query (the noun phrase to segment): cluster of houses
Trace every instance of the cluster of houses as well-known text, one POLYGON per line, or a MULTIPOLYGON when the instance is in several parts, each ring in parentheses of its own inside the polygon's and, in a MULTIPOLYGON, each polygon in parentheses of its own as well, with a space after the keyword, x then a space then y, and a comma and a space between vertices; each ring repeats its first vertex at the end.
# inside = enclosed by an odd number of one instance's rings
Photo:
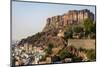
POLYGON ((34 46, 33 48, 32 44, 25 43, 22 47, 22 45, 20 46, 16 46, 14 52, 15 61, 15 65, 25 65, 34 64, 38 64, 40 59, 42 59, 43 56, 45 56, 45 52, 43 48, 40 46, 41 47, 36 47, 34 46))
MULTIPOLYGON (((56 63, 60 63, 67 62, 65 63, 69 62, 72 62, 72 58, 67 58, 67 56, 64 60, 60 60, 60 58, 56 56, 46 56, 46 54, 45 49, 41 46, 36 47, 38 46, 32 46, 32 44, 25 43, 22 47, 22 45, 20 46, 16 46, 14 51, 13 55, 15 59, 15 65, 19 65, 17 66, 22 65, 28 65, 41 64, 45 64, 56 63), (45 58, 46 59, 41 61, 41 58, 42 60, 44 56, 45 58)), ((87 59, 86 55, 82 52, 80 52, 76 50, 72 49, 74 50, 71 50, 71 54, 72 52, 74 55, 74 52, 76 56, 79 56, 84 58, 83 61, 86 61, 87 59)), ((70 49, 71 48, 68 49, 69 51, 70 49)))
MULTIPOLYGON (((40 64, 44 64, 57 63, 62 63, 62 61, 58 59, 60 58, 56 57, 51 56, 53 57, 50 56, 46 56, 46 53, 44 48, 40 46, 41 47, 37 46, 39 47, 34 46, 33 48, 32 44, 25 43, 22 47, 22 45, 20 46, 16 46, 14 51, 13 55, 15 59, 15 65, 19 65, 17 66, 22 65, 27 65, 40 64), (41 60, 44 56, 45 58, 45 60, 42 60, 41 62, 41 60)), ((65 58, 65 60, 63 61, 70 62, 73 60, 71 58, 65 58)))

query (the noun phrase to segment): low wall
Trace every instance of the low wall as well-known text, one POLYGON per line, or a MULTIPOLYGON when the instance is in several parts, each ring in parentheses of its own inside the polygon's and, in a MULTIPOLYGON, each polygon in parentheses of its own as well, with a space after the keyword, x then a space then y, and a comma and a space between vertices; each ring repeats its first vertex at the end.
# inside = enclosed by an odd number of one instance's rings
POLYGON ((81 48, 90 49, 95 49, 96 44, 94 39, 68 39, 68 46, 72 45, 73 46, 76 48, 80 48, 81 46, 81 48))

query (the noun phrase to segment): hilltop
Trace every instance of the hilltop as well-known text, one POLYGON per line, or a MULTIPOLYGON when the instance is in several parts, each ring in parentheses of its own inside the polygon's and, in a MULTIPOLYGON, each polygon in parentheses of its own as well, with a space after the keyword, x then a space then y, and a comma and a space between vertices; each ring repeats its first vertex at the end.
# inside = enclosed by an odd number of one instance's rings
MULTIPOLYGON (((47 23, 42 32, 36 33, 35 35, 27 37, 26 39, 22 39, 19 43, 19 45, 23 45, 25 43, 30 43, 36 46, 43 45, 41 46, 46 45, 47 45, 47 44, 52 42, 53 43, 56 45, 65 45, 63 44, 67 41, 65 40, 64 39, 64 34, 66 33, 67 29, 71 29, 72 27, 76 25, 77 27, 79 24, 83 24, 83 21, 88 18, 92 21, 94 21, 94 14, 88 10, 86 9, 82 10, 71 10, 67 13, 65 13, 61 15, 55 16, 48 18, 47 19, 47 23)), ((81 27, 80 30, 82 30, 81 27)), ((70 33, 70 31, 67 32, 70 33)))
POLYGON ((28 37, 23 39, 19 42, 15 48, 15 57, 13 57, 16 65, 21 65, 38 64, 56 63, 79 62, 86 61, 95 61, 96 56, 95 55, 95 46, 96 30, 94 18, 94 14, 88 10, 86 9, 82 10, 71 10, 68 12, 61 15, 51 17, 47 18, 46 24, 42 32, 37 32, 35 35, 29 36, 28 37), (94 40, 89 40, 92 39, 94 40), (88 41, 88 45, 87 43, 88 41), (88 40, 85 40, 86 39, 88 40))

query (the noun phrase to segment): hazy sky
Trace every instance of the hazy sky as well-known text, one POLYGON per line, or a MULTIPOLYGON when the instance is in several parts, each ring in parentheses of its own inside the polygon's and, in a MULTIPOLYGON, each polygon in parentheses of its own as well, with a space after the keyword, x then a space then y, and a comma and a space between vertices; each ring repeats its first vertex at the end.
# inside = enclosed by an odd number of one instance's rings
POLYGON ((12 39, 15 40, 19 40, 23 38, 27 38, 25 37, 30 36, 38 32, 41 32, 44 27, 46 23, 46 19, 49 17, 57 15, 63 15, 61 14, 66 13, 70 10, 75 10, 88 9, 95 14, 95 7, 93 6, 84 6, 74 5, 70 5, 54 4, 38 3, 22 2, 14 2, 16 1, 12 2, 12 39))

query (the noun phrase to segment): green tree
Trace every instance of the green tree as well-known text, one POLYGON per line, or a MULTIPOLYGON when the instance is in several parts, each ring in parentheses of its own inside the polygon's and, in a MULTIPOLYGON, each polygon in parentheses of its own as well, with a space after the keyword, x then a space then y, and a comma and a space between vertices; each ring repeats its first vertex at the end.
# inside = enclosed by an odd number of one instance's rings
POLYGON ((94 33, 96 33, 96 24, 95 22, 92 26, 91 32, 92 31, 94 33))
POLYGON ((47 48, 44 50, 49 54, 53 53, 52 52, 53 44, 51 43, 49 43, 47 48))
POLYGON ((95 50, 88 50, 87 52, 87 56, 89 60, 95 60, 96 59, 96 55, 95 50))
POLYGON ((73 32, 78 33, 83 32, 83 28, 80 26, 76 26, 73 28, 73 32))
POLYGON ((68 58, 71 57, 71 53, 66 50, 62 50, 59 54, 60 59, 63 60, 64 58, 68 58))
POLYGON ((90 34, 92 30, 93 26, 93 21, 92 20, 88 18, 89 19, 85 19, 84 21, 84 25, 83 23, 84 27, 84 30, 86 35, 90 34))
POLYGON ((81 62, 82 60, 82 58, 77 56, 73 56, 75 57, 72 57, 72 61, 75 62, 81 62))
POLYGON ((72 30, 72 26, 70 25, 69 25, 65 27, 64 37, 65 39, 72 38, 72 34, 73 34, 72 30))
POLYGON ((72 32, 70 30, 69 32, 67 31, 65 32, 64 33, 64 39, 72 38, 72 32))

